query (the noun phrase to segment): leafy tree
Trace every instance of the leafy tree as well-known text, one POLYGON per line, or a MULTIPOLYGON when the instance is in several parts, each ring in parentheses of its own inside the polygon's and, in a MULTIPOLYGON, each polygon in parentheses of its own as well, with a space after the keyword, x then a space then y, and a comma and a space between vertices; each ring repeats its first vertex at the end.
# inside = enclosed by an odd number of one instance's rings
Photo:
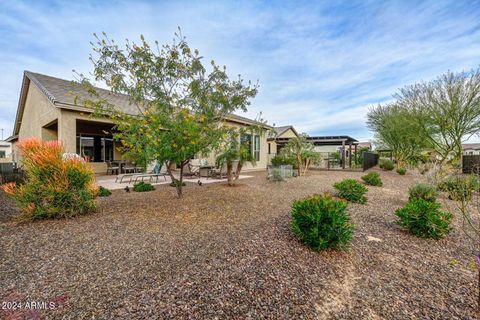
POLYGON ((242 169, 245 163, 250 162, 254 165, 256 165, 256 160, 251 148, 251 144, 248 145, 240 143, 240 136, 246 134, 250 134, 251 136, 264 134, 266 130, 263 125, 267 122, 259 117, 255 120, 258 124, 251 125, 247 128, 242 128, 238 129, 232 128, 230 132, 230 140, 221 148, 221 152, 216 159, 216 166, 220 168, 223 164, 227 164, 227 180, 229 186, 233 186, 239 178, 242 169), (233 163, 238 162, 234 172, 233 163))
POLYGON ((311 163, 315 163, 321 161, 321 155, 313 150, 315 146, 307 140, 307 136, 304 134, 300 135, 300 136, 290 139, 282 150, 283 153, 294 158, 296 160, 298 173, 298 176, 305 175, 308 168, 311 163))
POLYGON ((363 159, 364 153, 369 151, 369 148, 367 147, 361 147, 356 151, 358 152, 354 152, 353 155, 354 164, 358 166, 363 164, 363 159))
POLYGON ((183 167, 194 155, 207 153, 219 146, 230 131, 224 120, 226 115, 240 109, 244 112, 257 92, 257 85, 247 84, 239 77, 235 80, 229 80, 225 67, 221 68, 212 60, 209 72, 204 66, 199 51, 191 49, 179 30, 172 44, 160 46, 157 41, 152 48, 142 36, 139 44, 127 41, 124 49, 104 34, 92 44, 94 53, 90 57, 94 67, 93 75, 96 81, 104 82, 114 94, 126 94, 136 111, 134 115, 124 113, 100 94, 87 79, 82 76, 82 81, 93 97, 84 101, 84 105, 95 110, 94 116, 109 116, 115 123, 114 138, 122 141, 124 149, 137 156, 142 155, 144 163, 156 160, 162 163, 166 162, 168 172, 176 186, 179 198, 182 194, 183 167), (180 167, 180 180, 176 181, 171 169, 174 163, 180 167))
POLYGON ((395 103, 379 105, 368 112, 367 119, 367 124, 370 130, 374 131, 377 142, 381 147, 391 149, 399 167, 404 167, 406 163, 414 161, 420 157, 420 153, 425 149, 429 147, 424 136, 420 134, 422 131, 418 121, 412 118, 413 116, 409 110, 395 103))
POLYGON ((453 155, 452 162, 458 162, 462 154, 462 143, 480 131, 480 68, 470 71, 457 73, 449 72, 430 82, 419 83, 403 88, 395 96, 397 103, 410 112, 411 119, 417 121, 422 131, 422 137, 426 138, 440 157, 440 163, 443 163, 453 155))

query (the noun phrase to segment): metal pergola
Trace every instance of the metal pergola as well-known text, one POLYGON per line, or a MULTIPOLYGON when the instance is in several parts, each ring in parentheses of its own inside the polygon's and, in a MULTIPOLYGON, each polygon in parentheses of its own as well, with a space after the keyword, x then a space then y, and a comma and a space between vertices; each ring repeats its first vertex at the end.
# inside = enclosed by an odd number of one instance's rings
MULTIPOLYGON (((352 145, 354 148, 354 152, 357 153, 357 148, 359 141, 349 136, 344 135, 340 136, 317 136, 307 137, 306 139, 310 142, 316 146, 342 146, 342 168, 345 169, 345 157, 346 147, 348 144, 349 150, 349 166, 351 169, 352 163, 352 145)), ((274 141, 280 145, 285 145, 291 138, 270 138, 269 141, 274 141)))

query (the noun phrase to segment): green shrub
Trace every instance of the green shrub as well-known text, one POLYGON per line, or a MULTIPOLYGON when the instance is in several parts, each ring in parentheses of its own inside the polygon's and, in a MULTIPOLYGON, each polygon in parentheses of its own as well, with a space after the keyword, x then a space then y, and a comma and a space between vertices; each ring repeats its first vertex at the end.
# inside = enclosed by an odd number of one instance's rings
MULTIPOLYGON (((174 187, 175 187, 179 186, 180 182, 179 180, 176 180, 172 181, 169 185, 169 186, 174 187)), ((187 184, 184 182, 182 182, 182 186, 184 186, 187 184)))
POLYGON ((399 175, 405 175, 407 170, 405 169, 407 168, 399 167, 401 168, 397 168, 396 171, 399 175))
POLYGON ((276 154, 271 160, 271 164, 276 167, 283 165, 292 165, 295 169, 297 166, 297 162, 295 158, 288 156, 284 154, 276 154))
POLYGON ((102 197, 106 197, 111 195, 112 194, 111 191, 106 188, 105 188, 102 186, 100 186, 98 191, 97 194, 98 196, 102 197))
POLYGON ((419 183, 415 185, 409 189, 409 200, 418 199, 422 199, 426 201, 435 202, 437 198, 438 194, 436 187, 432 185, 419 183))
POLYGON ((411 233, 420 237, 438 239, 443 237, 449 233, 450 229, 450 223, 452 218, 452 214, 448 212, 439 211, 440 205, 438 202, 433 202, 420 199, 412 199, 402 208, 396 210, 395 214, 397 215, 399 219, 396 223, 405 228, 411 233))
POLYGON ((347 204, 345 201, 333 199, 328 193, 323 196, 316 195, 300 200, 293 201, 292 210, 292 230, 302 241, 316 251, 329 248, 342 249, 347 249, 353 236, 354 226, 350 221, 350 215, 346 212, 347 204))
POLYGON ((448 193, 450 199, 458 201, 463 200, 470 200, 474 192, 479 190, 480 186, 480 181, 476 175, 454 175, 456 176, 451 176, 442 181, 438 183, 439 190, 444 191, 448 193))
POLYGON ((394 165, 395 166, 393 161, 389 159, 380 159, 379 162, 379 167, 383 169, 383 170, 387 170, 390 171, 394 169, 394 165))
POLYGON ((367 199, 364 194, 369 190, 363 185, 354 179, 346 179, 338 183, 333 184, 334 188, 338 190, 338 196, 349 201, 359 203, 366 203, 367 199))
POLYGON ((149 183, 145 183, 144 181, 139 181, 141 182, 135 183, 133 187, 134 191, 139 192, 144 192, 156 190, 155 189, 153 185, 149 183))
POLYGON ((25 173, 25 182, 19 185, 14 182, 6 184, 2 187, 5 192, 13 197, 22 210, 20 219, 26 221, 49 218, 66 218, 95 211, 95 199, 97 192, 94 174, 89 164, 77 158, 63 159, 64 147, 57 141, 50 141, 44 142, 37 138, 30 138, 19 141, 18 146, 23 158, 23 166, 25 173))
POLYGON ((369 172, 369 173, 361 177, 361 178, 367 185, 376 186, 382 186, 383 184, 381 180, 380 175, 376 172, 369 172))

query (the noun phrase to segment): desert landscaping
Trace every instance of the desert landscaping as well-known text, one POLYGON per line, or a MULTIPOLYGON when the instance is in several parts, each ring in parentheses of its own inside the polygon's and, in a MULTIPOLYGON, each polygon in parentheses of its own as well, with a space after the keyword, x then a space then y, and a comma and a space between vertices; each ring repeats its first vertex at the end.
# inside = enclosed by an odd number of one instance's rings
MULTIPOLYGON (((185 196, 180 200, 175 198, 175 188, 165 185, 152 192, 131 194, 117 189, 110 197, 101 199, 97 212, 67 220, 63 219, 19 224, 10 217, 15 210, 2 192, 0 236, 3 240, 0 295, 4 301, 29 298, 60 301, 61 308, 36 312, 49 317, 98 318, 269 318, 404 319, 408 318, 473 319, 476 308, 476 270, 470 267, 474 251, 460 227, 461 217, 454 213, 453 230, 445 239, 437 241, 418 238, 402 230, 395 222, 394 210, 404 205, 408 198, 408 187, 425 178, 413 172, 403 176, 390 172, 380 172, 384 187, 369 187, 367 204, 349 204, 348 210, 356 227, 350 250, 346 252, 330 250, 315 252, 297 240, 290 229, 292 200, 316 193, 333 192, 332 184, 345 178, 360 178, 362 172, 311 171, 308 176, 294 178, 281 182, 268 182, 263 171, 232 188, 220 183, 202 186, 187 184, 185 196)), ((455 213, 455 203, 440 194, 440 203, 455 213)), ((9 320, 15 313, 3 312, 3 316, 9 320)))

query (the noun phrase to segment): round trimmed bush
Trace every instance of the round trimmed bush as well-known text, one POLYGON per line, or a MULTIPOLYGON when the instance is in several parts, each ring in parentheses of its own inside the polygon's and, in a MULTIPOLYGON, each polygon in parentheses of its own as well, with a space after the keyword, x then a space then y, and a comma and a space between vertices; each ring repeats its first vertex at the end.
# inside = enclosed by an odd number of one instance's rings
POLYGON ((409 189, 409 200, 417 199, 421 199, 432 202, 436 201, 438 194, 436 187, 432 185, 420 183, 415 185, 409 189))
POLYGON ((403 208, 397 209, 395 213, 399 219, 396 223, 405 228, 411 233, 420 237, 438 239, 442 238, 448 234, 451 229, 450 225, 452 217, 452 213, 440 211, 440 204, 435 201, 427 201, 423 199, 411 199, 403 208))
POLYGON ((106 197, 111 195, 112 194, 111 191, 106 188, 102 186, 100 186, 98 190, 97 195, 101 197, 106 197))
POLYGON ((346 210, 347 204, 345 201, 333 199, 331 195, 327 194, 323 195, 315 195, 299 200, 294 201, 292 208, 292 229, 295 234, 302 241, 316 251, 329 248, 340 249, 347 249, 353 236, 354 230, 354 226, 350 221, 350 217, 346 210))
POLYGON ((380 175, 376 172, 369 172, 369 173, 361 177, 361 178, 367 185, 376 186, 382 186, 383 184, 381 180, 380 175))
POLYGON ((135 183, 133 187, 134 191, 139 192, 146 192, 155 190, 154 186, 153 185, 149 183, 145 183, 144 181, 139 181, 141 182, 135 183))
POLYGON ((451 176, 444 180, 439 183, 438 187, 440 190, 448 192, 449 198, 458 201, 467 200, 467 201, 471 199, 474 192, 478 191, 480 187, 480 181, 476 175, 454 175, 456 176, 451 176))
POLYGON ((389 159, 380 159, 379 163, 379 167, 383 169, 384 170, 390 171, 394 169, 394 165, 395 166, 393 161, 389 159))
POLYGON ((368 191, 367 187, 366 187, 354 179, 346 179, 342 181, 336 183, 332 186, 338 191, 338 196, 349 201, 357 203, 366 203, 367 199, 364 194, 368 191))
POLYGON ((397 168, 396 171, 399 175, 405 175, 407 170, 405 169, 407 168, 399 167, 401 168, 397 168))

